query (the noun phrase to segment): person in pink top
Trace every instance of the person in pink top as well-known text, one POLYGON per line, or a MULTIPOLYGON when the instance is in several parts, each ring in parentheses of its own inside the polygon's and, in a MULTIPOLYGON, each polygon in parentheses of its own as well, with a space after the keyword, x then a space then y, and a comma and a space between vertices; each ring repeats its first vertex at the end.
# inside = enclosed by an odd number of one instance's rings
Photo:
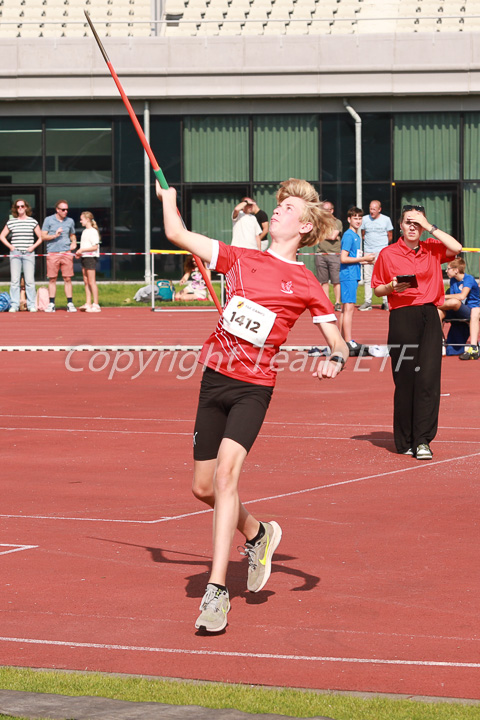
POLYGON ((430 445, 437 432, 439 408, 443 334, 437 308, 444 303, 444 286, 441 265, 462 251, 462 245, 450 235, 428 221, 423 207, 407 205, 403 208, 400 223, 402 235, 397 242, 381 250, 374 267, 372 278, 372 286, 377 297, 387 296, 390 311, 388 340, 395 389, 394 400, 394 440, 398 453, 414 456, 419 460, 430 460, 433 456, 430 445), (434 236, 420 242, 420 237, 425 230, 434 236))
POLYGON ((166 235, 174 244, 199 256, 210 268, 226 276, 226 303, 216 328, 202 348, 200 361, 205 367, 201 385, 194 435, 194 495, 213 509, 213 559, 210 577, 195 626, 208 632, 219 632, 225 628, 230 604, 226 581, 228 563, 235 530, 239 530, 245 537, 244 553, 249 561, 247 588, 252 592, 261 591, 270 576, 272 556, 280 541, 282 532, 278 522, 258 522, 240 502, 238 486, 242 465, 259 432, 269 404, 276 378, 276 355, 298 317, 307 308, 331 349, 330 359, 319 363, 315 375, 320 379, 337 377, 348 357, 348 349, 339 332, 333 306, 313 274, 296 258, 298 247, 313 246, 331 232, 332 216, 322 209, 317 193, 310 184, 302 180, 291 179, 281 184, 270 225, 271 245, 266 252, 229 246, 185 229, 177 213, 175 190, 161 190, 157 182, 157 195, 162 200, 166 235))

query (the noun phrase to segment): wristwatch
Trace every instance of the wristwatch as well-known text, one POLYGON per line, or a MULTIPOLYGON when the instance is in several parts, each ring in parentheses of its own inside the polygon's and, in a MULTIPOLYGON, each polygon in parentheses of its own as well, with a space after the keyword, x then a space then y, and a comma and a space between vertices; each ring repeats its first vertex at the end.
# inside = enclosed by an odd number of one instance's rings
POLYGON ((430 233, 434 233, 439 228, 434 224, 433 223, 429 231, 430 233))
POLYGON ((333 361, 338 363, 342 365, 343 367, 345 364, 345 359, 340 355, 333 355, 329 357, 329 361, 333 361))

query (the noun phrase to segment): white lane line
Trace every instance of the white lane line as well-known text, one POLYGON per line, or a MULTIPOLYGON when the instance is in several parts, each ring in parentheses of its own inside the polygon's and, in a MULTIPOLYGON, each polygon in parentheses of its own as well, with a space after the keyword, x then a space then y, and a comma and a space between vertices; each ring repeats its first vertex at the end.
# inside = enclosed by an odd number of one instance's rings
POLYGON ((480 662, 466 662, 423 660, 406 660, 396 659, 317 656, 277 654, 265 653, 252 653, 229 651, 200 650, 177 648, 169 648, 142 646, 136 646, 96 643, 85 643, 54 640, 43 640, 31 638, 0 637, 0 642, 10 643, 33 644, 48 646, 55 646, 75 648, 87 648, 119 651, 144 652, 170 654, 191 655, 247 658, 315 662, 346 663, 355 663, 377 665, 391 665, 469 668, 480 669, 480 662))
MULTIPOLYGON (((177 430, 167 431, 158 430, 156 431, 109 429, 67 428, 55 428, 49 427, 45 428, 35 427, 1 427, 1 431, 22 432, 26 431, 35 432, 76 433, 74 434, 92 433, 136 435, 175 436, 192 436, 192 432, 182 432, 177 430)), ((370 438, 367 437, 363 438, 339 437, 329 436, 325 438, 319 438, 318 435, 312 436, 308 436, 304 435, 296 436, 290 434, 284 435, 276 434, 272 435, 267 433, 262 432, 257 439, 285 439, 299 441, 322 440, 330 442, 369 442, 370 438)), ((463 445, 473 444, 478 445, 480 442, 480 438, 477 440, 461 440, 456 442, 463 445)), ((376 442, 386 442, 393 443, 392 437, 385 438, 376 438, 376 442)), ((451 444, 452 440, 436 440, 435 443, 451 444)))
MULTIPOLYGON (((375 474, 338 482, 320 485, 284 493, 243 501, 244 505, 285 498, 340 486, 349 485, 364 481, 385 477, 389 475, 397 475, 413 471, 417 472, 421 469, 430 469, 446 463, 463 461, 480 456, 480 451, 469 455, 459 456, 438 461, 429 461, 420 466, 416 463, 409 467, 382 472, 375 474)), ((11 518, 57 520, 70 521, 116 523, 122 524, 129 523, 135 523, 140 525, 149 524, 156 524, 183 519, 212 512, 212 508, 173 516, 166 516, 152 520, 135 520, 80 517, 50 516, 9 514, 0 514, 0 517, 11 518)))
MULTIPOLYGON (((77 420, 100 421, 110 422, 115 421, 126 421, 131 422, 133 418, 137 422, 148 422, 164 424, 169 424, 173 422, 180 422, 193 423, 193 416, 185 419, 177 418, 160 418, 156 417, 144 418, 137 418, 117 416, 76 416, 12 414, 0 413, 0 418, 14 418, 21 419, 25 418, 36 419, 45 419, 77 420)), ((302 419, 301 426, 326 427, 339 427, 343 428, 347 427, 356 428, 378 428, 385 429, 385 423, 381 424, 350 423, 318 422, 305 421, 302 419)), ((277 421, 265 420, 263 425, 298 426, 300 421, 277 421)), ((439 426, 438 430, 480 430, 480 427, 476 427, 470 424, 468 427, 456 426, 439 426)), ((434 442, 440 442, 437 438, 434 442)))
POLYGON ((0 555, 5 555, 10 553, 22 551, 30 549, 35 549, 39 547, 38 545, 26 545, 12 544, 0 543, 0 548, 12 548, 8 550, 0 550, 0 555))

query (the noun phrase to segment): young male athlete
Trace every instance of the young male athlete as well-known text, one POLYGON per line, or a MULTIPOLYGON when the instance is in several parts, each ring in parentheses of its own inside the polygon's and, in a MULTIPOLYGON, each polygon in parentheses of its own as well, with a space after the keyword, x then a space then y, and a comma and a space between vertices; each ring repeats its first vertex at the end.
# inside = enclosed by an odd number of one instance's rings
POLYGON ((319 379, 336 377, 348 359, 348 349, 338 330, 333 307, 313 274, 295 259, 298 248, 315 245, 331 232, 332 216, 322 209, 317 193, 310 184, 302 180, 289 179, 281 184, 270 226, 272 244, 266 252, 229 246, 185 229, 177 213, 175 189, 162 190, 157 182, 157 196, 162 200, 166 235, 172 243, 197 255, 213 270, 225 274, 227 287, 226 304, 217 326, 202 348, 200 362, 205 365, 194 432, 194 495, 214 509, 213 530, 213 559, 210 577, 195 626, 212 633, 225 629, 230 603, 225 579, 235 528, 246 538, 244 552, 249 562, 247 589, 253 592, 261 591, 270 576, 272 556, 280 541, 282 532, 277 522, 258 522, 239 501, 238 483, 242 465, 263 423, 276 379, 275 356, 298 317, 307 307, 331 349, 330 359, 320 363, 315 374, 319 379))

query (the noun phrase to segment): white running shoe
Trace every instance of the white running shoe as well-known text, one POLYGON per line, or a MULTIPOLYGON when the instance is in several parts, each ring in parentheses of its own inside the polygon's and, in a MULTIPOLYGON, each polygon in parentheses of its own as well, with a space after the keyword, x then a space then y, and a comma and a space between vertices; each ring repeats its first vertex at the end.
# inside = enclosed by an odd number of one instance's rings
POLYGON ((74 306, 73 302, 68 302, 67 305, 67 312, 77 312, 77 308, 74 306))
POLYGON ((282 534, 281 528, 276 521, 261 523, 265 530, 265 533, 259 541, 254 545, 246 542, 240 553, 247 556, 249 565, 248 572, 247 589, 251 592, 258 592, 264 587, 270 576, 272 557, 281 540, 282 534))
POLYGON ((221 590, 214 585, 209 583, 200 605, 201 613, 196 621, 195 626, 198 629, 203 629, 209 632, 219 632, 225 628, 227 624, 227 614, 230 609, 229 595, 228 590, 221 590))
POLYGON ((51 302, 50 302, 46 308, 45 308, 44 312, 51 313, 55 312, 56 310, 55 304, 51 302))

